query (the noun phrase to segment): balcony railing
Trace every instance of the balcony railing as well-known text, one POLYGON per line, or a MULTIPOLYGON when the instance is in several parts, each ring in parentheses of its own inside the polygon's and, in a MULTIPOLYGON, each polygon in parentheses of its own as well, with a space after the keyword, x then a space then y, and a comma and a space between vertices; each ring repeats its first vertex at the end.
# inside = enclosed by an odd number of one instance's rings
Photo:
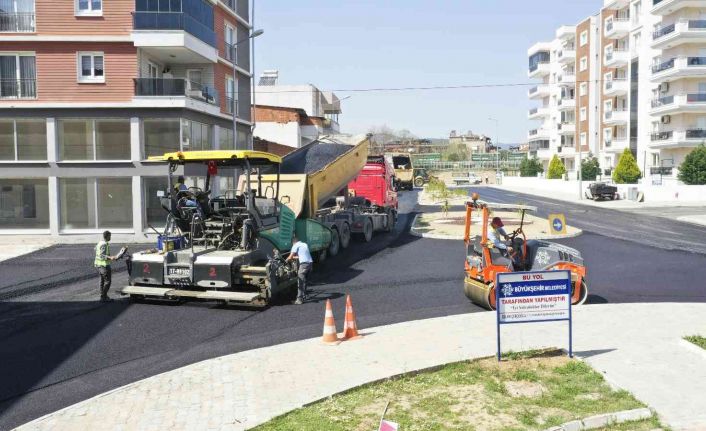
POLYGON ((229 114, 233 114, 235 111, 235 113, 236 118, 239 114, 238 103, 238 99, 236 98, 234 99, 232 95, 227 95, 226 98, 226 112, 229 114))
POLYGON ((12 33, 35 32, 35 13, 13 12, 0 12, 0 32, 8 33, 12 33))
POLYGON ((667 105, 673 104, 674 102, 674 97, 675 96, 671 95, 670 96, 666 96, 656 99, 652 99, 651 104, 652 108, 655 108, 667 105))
POLYGON ((538 90, 538 86, 535 86, 531 88, 530 89, 528 93, 530 95, 535 94, 538 90))
POLYGON ((687 94, 686 99, 687 103, 699 103, 706 102, 706 93, 691 93, 687 94))
POLYGON ((688 27, 691 31, 693 29, 697 30, 701 30, 706 29, 706 20, 689 20, 688 23, 688 27))
POLYGON ((706 57, 688 57, 687 60, 687 65, 690 66, 706 66, 706 57))
POLYGON ((557 104, 559 106, 561 106, 566 103, 569 104, 571 103, 569 102, 575 102, 575 98, 569 97, 566 97, 558 99, 557 104))
POLYGON ((33 99, 37 97, 36 81, 35 77, 30 79, 0 79, 0 99, 33 99))
POLYGON ((604 112, 604 118, 606 121, 612 119, 614 113, 619 113, 628 112, 625 110, 615 109, 613 110, 604 112))
POLYGON ((653 40, 655 40, 666 35, 674 32, 676 27, 674 23, 669 25, 665 26, 658 29, 653 32, 653 40))
POLYGON ((651 141, 662 141, 671 139, 673 135, 673 131, 663 131, 665 132, 660 132, 652 133, 651 136, 651 141))
POLYGON ((537 70, 541 65, 548 65, 549 63, 549 61, 540 61, 529 67, 529 72, 533 72, 537 70))
POLYGON ((673 68, 675 64, 675 59, 673 58, 669 60, 660 64, 653 65, 652 68, 652 73, 659 73, 659 72, 673 68))
POLYGON ((686 138, 689 139, 706 139, 706 129, 687 129, 686 132, 686 138))
POLYGON ((529 110, 529 115, 533 115, 537 113, 538 112, 538 108, 533 108, 529 110))
POLYGON ((213 29, 188 14, 181 12, 150 12, 138 11, 133 13, 133 21, 134 29, 139 30, 182 30, 188 32, 209 45, 216 47, 216 37, 213 29))
POLYGON ((650 167, 650 175, 656 175, 671 176, 673 173, 673 167, 650 167))
POLYGON ((214 89, 195 82, 180 78, 135 78, 135 96, 160 97, 189 97, 193 99, 203 101, 211 104, 218 105, 218 95, 214 89))
POLYGON ((236 45, 225 42, 225 59, 228 61, 237 65, 237 47, 236 45))
POLYGON ((538 134, 539 133, 539 129, 533 129, 529 131, 529 136, 534 136, 538 134))

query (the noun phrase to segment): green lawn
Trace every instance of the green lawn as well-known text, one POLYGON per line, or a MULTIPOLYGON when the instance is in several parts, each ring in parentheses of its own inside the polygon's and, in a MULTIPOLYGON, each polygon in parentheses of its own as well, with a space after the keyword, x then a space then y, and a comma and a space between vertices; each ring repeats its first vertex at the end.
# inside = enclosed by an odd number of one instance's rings
POLYGON ((706 349, 706 337, 698 336, 685 336, 684 339, 702 348, 702 349, 706 349))
MULTIPOLYGON (((507 355, 501 365, 493 358, 489 358, 447 365, 438 370, 410 375, 364 386, 279 417, 254 429, 261 431, 319 431, 368 431, 376 429, 386 402, 390 402, 386 418, 399 423, 402 431, 425 430, 542 430, 568 421, 598 414, 645 407, 626 391, 613 391, 596 372, 583 362, 569 359, 557 351, 534 352, 507 355)), ((610 430, 651 430, 661 425, 654 419, 611 427, 610 430)))

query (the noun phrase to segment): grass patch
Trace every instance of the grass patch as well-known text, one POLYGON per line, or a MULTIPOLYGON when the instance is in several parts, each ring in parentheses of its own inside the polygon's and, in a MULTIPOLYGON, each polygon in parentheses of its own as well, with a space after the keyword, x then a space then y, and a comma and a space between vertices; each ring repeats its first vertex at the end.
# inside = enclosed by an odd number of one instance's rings
MULTIPOLYGON (((399 423, 404 431, 425 430, 541 430, 572 420, 598 414, 645 407, 626 391, 613 391, 604 381, 601 376, 584 363, 570 359, 558 351, 533 351, 506 354, 502 363, 490 358, 447 365, 434 371, 405 376, 361 387, 286 414, 256 428, 259 431, 300 430, 365 431, 375 429, 386 403, 390 402, 386 418, 399 423)), ((641 422, 612 426, 610 430, 650 430, 661 426, 656 418, 641 422)))
POLYGON ((706 349, 706 337, 698 336, 685 336, 684 339, 702 348, 702 349, 706 349))

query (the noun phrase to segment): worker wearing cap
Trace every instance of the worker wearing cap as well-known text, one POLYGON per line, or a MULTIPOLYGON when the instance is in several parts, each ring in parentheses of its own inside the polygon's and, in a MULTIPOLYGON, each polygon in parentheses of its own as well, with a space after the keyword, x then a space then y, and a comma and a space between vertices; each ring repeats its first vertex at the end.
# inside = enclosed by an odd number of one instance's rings
POLYGON ((500 265, 506 266, 513 265, 512 259, 508 259, 513 251, 511 246, 507 245, 505 241, 509 240, 509 237, 505 231, 503 221, 498 217, 494 217, 491 222, 491 230, 488 231, 488 243, 499 250, 503 257, 501 258, 496 258, 494 263, 500 265))
POLYGON ((180 176, 177 178, 177 182, 173 186, 175 194, 178 194, 179 192, 188 191, 188 187, 185 185, 185 181, 184 176, 180 176))
POLYGON ((112 272, 110 262, 116 260, 116 256, 110 256, 110 246, 111 232, 106 230, 103 234, 103 239, 95 247, 95 253, 94 266, 98 269, 99 277, 100 301, 103 302, 109 302, 113 300, 107 296, 111 283, 112 272))
POLYGON ((304 242, 300 241, 295 234, 293 237, 293 245, 287 261, 297 260, 299 264, 297 273, 298 285, 298 292, 295 304, 302 304, 307 298, 307 278, 312 269, 313 261, 308 245, 304 242))

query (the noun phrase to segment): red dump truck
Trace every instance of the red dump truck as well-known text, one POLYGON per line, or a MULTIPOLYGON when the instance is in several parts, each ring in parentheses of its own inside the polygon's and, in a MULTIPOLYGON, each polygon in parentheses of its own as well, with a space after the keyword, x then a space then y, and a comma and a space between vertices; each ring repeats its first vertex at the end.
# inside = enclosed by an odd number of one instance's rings
POLYGON ((377 219, 373 227, 373 231, 392 231, 397 220, 398 204, 398 198, 395 186, 395 172, 391 163, 382 156, 369 156, 366 164, 357 176, 348 185, 350 200, 354 202, 368 207, 379 213, 383 213, 389 215, 383 219, 377 219))

